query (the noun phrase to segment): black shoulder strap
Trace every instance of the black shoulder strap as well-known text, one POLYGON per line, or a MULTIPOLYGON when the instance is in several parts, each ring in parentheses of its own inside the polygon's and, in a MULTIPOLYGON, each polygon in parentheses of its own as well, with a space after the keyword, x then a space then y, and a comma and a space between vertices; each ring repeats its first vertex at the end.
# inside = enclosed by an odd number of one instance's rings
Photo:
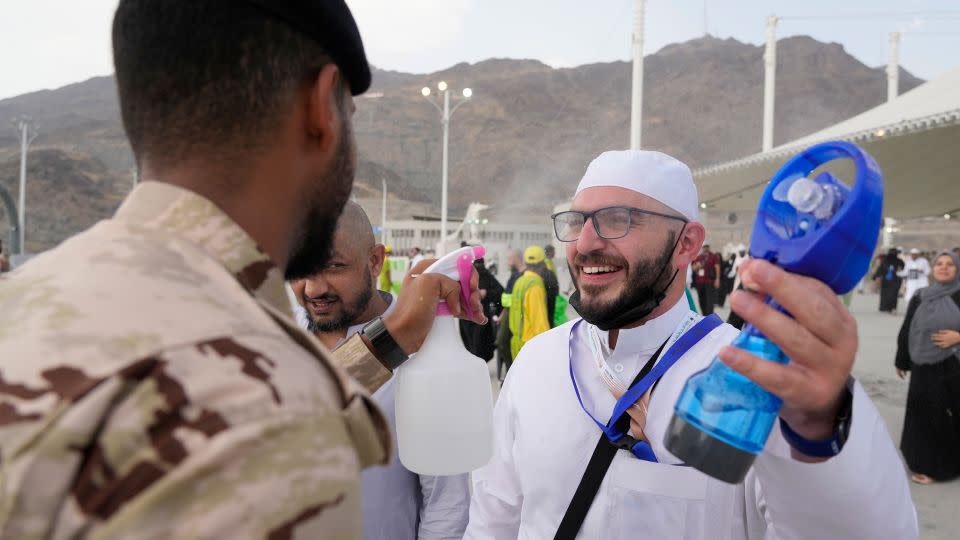
MULTIPOLYGON (((574 540, 578 533, 617 451, 617 447, 610 442, 602 431, 599 439, 589 462, 574 495, 569 504, 556 533, 554 540, 574 540)), ((665 341, 632 381, 631 387, 636 384, 652 370, 666 343, 665 341)), ((629 423, 629 415, 624 415, 619 421, 629 423)))

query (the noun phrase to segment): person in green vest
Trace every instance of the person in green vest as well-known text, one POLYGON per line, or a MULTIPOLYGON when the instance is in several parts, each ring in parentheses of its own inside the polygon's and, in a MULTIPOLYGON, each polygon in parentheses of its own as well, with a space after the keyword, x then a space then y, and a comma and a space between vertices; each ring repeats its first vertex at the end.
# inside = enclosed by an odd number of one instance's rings
POLYGON ((547 302, 547 310, 549 322, 551 328, 557 326, 556 317, 556 307, 560 289, 557 275, 553 260, 555 254, 555 250, 553 246, 549 244, 543 247, 545 256, 543 268, 537 273, 543 278, 546 290, 547 302))
POLYGON ((392 292, 393 286, 391 280, 389 258, 392 252, 391 245, 385 245, 385 253, 386 257, 382 266, 378 281, 378 288, 383 291, 388 292, 392 292))
POLYGON ((509 317, 509 326, 511 333, 511 351, 514 359, 523 345, 537 335, 550 329, 550 320, 547 309, 547 295, 545 283, 541 275, 545 269, 545 256, 544 249, 539 246, 529 246, 524 253, 525 272, 514 284, 511 294, 511 303, 509 317))

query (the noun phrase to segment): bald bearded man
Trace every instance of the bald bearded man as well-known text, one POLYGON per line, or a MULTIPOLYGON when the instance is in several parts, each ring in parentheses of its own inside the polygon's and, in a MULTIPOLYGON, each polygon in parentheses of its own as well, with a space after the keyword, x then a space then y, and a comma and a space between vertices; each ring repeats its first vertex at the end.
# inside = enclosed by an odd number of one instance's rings
MULTIPOLYGON (((307 329, 313 333, 330 349, 334 350, 369 322, 392 312, 397 300, 391 293, 377 290, 375 284, 385 259, 385 246, 375 242, 370 221, 361 206, 349 201, 337 223, 332 256, 328 265, 320 272, 307 278, 290 282, 301 312, 306 315, 307 329)), ((461 539, 468 517, 469 495, 467 475, 443 477, 422 476, 405 469, 394 453, 388 466, 371 467, 361 473, 361 491, 365 538, 369 540, 390 539, 402 540, 461 539)), ((390 379, 373 394, 373 399, 384 412, 396 447, 396 421, 394 405, 394 379, 390 379)))
POLYGON ((738 335, 737 329, 691 311, 684 299, 684 275, 704 243, 705 228, 698 220, 698 195, 688 166, 660 152, 606 152, 591 163, 576 191, 571 210, 553 215, 556 236, 566 247, 568 267, 578 290, 570 300, 582 318, 540 334, 525 345, 504 383, 495 408, 493 459, 474 474, 468 540, 531 538, 583 539, 815 539, 838 538, 905 539, 918 537, 917 522, 902 463, 880 416, 859 384, 851 381, 850 372, 857 346, 856 322, 825 285, 757 261, 744 262, 743 281, 748 288, 771 296, 797 318, 793 320, 776 313, 750 292, 738 291, 731 297, 732 307, 779 345, 792 361, 784 367, 727 346, 738 335), (804 454, 775 429, 741 484, 731 485, 709 477, 672 456, 663 443, 676 400, 686 380, 719 355, 729 366, 784 399, 779 418, 792 429, 803 448, 818 447, 842 433, 831 458, 804 454), (615 422, 626 448, 611 443, 603 433, 618 398, 640 380, 652 386, 615 422), (607 456, 606 468, 581 485, 581 477, 598 455, 607 456), (656 383, 642 375, 660 361, 670 367, 656 383))

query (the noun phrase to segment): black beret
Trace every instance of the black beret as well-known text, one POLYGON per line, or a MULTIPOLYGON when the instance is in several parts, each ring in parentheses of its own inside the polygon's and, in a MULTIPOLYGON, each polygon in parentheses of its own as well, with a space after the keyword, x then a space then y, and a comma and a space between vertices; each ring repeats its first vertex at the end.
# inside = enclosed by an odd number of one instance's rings
POLYGON ((370 86, 372 77, 358 28, 354 19, 344 0, 244 0, 316 41, 323 47, 346 77, 353 95, 363 94, 370 86))

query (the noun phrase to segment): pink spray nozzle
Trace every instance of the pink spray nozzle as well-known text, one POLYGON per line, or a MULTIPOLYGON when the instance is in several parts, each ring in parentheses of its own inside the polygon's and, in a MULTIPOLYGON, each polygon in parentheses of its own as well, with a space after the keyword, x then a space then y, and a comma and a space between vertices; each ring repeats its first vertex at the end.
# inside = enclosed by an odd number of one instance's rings
MULTIPOLYGON (((460 298, 463 310, 469 318, 473 318, 474 312, 470 304, 470 283, 473 271, 473 262, 477 259, 483 258, 486 252, 484 246, 471 246, 470 251, 461 249, 461 253, 456 257, 456 268, 461 291, 460 298)), ((452 315, 445 301, 438 304, 437 315, 442 316, 448 316, 452 315)))
MULTIPOLYGON (((474 313, 470 304, 470 283, 473 271, 473 261, 475 260, 465 253, 458 258, 457 265, 460 278, 459 281, 461 289, 461 304, 463 309, 469 318, 473 318, 474 313)), ((475 245, 474 250, 475 257, 478 249, 482 252, 479 258, 482 257, 483 248, 475 245)))

